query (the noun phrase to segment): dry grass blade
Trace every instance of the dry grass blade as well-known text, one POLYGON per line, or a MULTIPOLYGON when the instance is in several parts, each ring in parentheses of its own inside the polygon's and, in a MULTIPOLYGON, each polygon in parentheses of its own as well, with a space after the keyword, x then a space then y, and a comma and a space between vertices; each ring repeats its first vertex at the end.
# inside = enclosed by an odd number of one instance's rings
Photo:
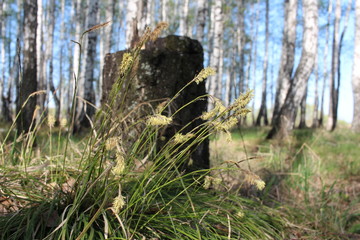
POLYGON ((94 31, 107 26, 111 23, 111 21, 107 21, 107 22, 102 23, 94 26, 88 29, 84 32, 83 31, 83 35, 90 32, 94 31))

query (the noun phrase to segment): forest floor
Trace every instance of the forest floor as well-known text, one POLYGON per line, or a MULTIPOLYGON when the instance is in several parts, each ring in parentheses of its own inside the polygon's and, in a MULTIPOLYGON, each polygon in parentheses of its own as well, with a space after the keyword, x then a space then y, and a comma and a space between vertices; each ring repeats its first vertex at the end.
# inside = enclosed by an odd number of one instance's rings
MULTIPOLYGON (((233 132, 232 141, 228 141, 226 136, 219 136, 211 141, 211 150, 212 162, 214 166, 222 162, 239 162, 240 168, 255 171, 266 183, 266 187, 261 194, 255 194, 248 191, 242 192, 260 200, 264 203, 281 210, 289 222, 289 236, 293 239, 360 239, 360 135, 352 133, 347 126, 342 126, 332 133, 322 130, 304 129, 295 131, 291 139, 284 141, 275 140, 269 141, 264 140, 269 128, 247 128, 233 132)), ((225 177, 230 188, 241 186, 239 173, 230 173, 225 177)))
MULTIPOLYGON (((231 135, 232 141, 227 134, 214 135, 210 142, 211 164, 214 169, 211 174, 222 179, 222 185, 210 187, 216 192, 206 190, 191 183, 183 191, 190 189, 189 196, 176 194, 181 184, 187 184, 187 178, 180 177, 180 182, 173 181, 174 188, 161 183, 164 175, 159 175, 159 181, 153 187, 154 196, 143 199, 146 206, 137 203, 141 197, 128 198, 128 206, 117 219, 129 218, 129 222, 140 216, 134 223, 135 228, 140 230, 134 238, 143 236, 144 232, 138 226, 152 221, 157 225, 151 225, 151 234, 159 239, 163 236, 171 236, 175 239, 209 239, 236 239, 236 233, 240 233, 241 239, 360 239, 360 135, 352 133, 347 126, 341 126, 335 131, 331 133, 324 130, 303 129, 294 131, 292 137, 285 141, 277 140, 265 140, 268 128, 255 128, 251 127, 233 131, 231 135), (246 185, 246 176, 254 173, 267 183, 265 188, 261 192, 253 185, 246 185), (156 199, 159 195, 166 205, 160 208, 156 199), (190 222, 201 223, 197 229, 190 222), (213 225, 213 221, 221 223, 213 225), (151 200, 156 200, 155 206, 151 200), (182 222, 177 225, 172 222, 182 222), (175 232, 171 233, 173 227, 175 232)), ((80 192, 84 190, 73 187, 76 176, 86 173, 88 167, 80 167, 79 163, 83 164, 83 158, 88 139, 86 135, 71 138, 69 146, 70 158, 79 160, 64 168, 60 167, 63 160, 62 153, 66 137, 59 132, 43 129, 38 132, 36 145, 32 148, 25 144, 22 151, 18 151, 16 146, 12 143, 2 145, 3 159, 7 161, 0 164, 0 231, 2 223, 7 225, 3 230, 8 231, 9 235, 0 236, 0 239, 23 239, 27 232, 44 236, 64 218, 71 222, 72 216, 65 218, 72 201, 78 201, 73 190, 80 192), (45 227, 41 228, 41 222, 46 222, 45 227), (27 166, 27 157, 32 164, 27 166), (18 167, 16 161, 22 162, 18 167)), ((118 232, 119 224, 110 212, 111 207, 106 203, 101 217, 95 220, 94 213, 88 210, 102 206, 103 197, 107 197, 106 192, 117 191, 118 179, 110 176, 106 181, 110 187, 103 190, 95 185, 102 184, 101 175, 83 185, 85 193, 91 193, 91 198, 80 199, 79 207, 74 210, 77 223, 81 218, 83 225, 70 225, 62 228, 63 236, 70 240, 73 232, 90 240, 94 233, 100 236, 118 232), (98 230, 104 224, 103 219, 106 219, 108 231, 98 230), (89 214, 82 214, 85 205, 89 214), (90 230, 85 234, 84 227, 90 230)), ((131 191, 142 196, 142 192, 137 190, 136 184, 145 189, 149 181, 133 183, 125 178, 122 184, 123 190, 131 197, 131 191)), ((156 177, 157 171, 155 167, 148 175, 146 170, 142 173, 137 172, 138 179, 142 176, 152 179, 156 177)), ((134 230, 133 225, 128 228, 134 230)))

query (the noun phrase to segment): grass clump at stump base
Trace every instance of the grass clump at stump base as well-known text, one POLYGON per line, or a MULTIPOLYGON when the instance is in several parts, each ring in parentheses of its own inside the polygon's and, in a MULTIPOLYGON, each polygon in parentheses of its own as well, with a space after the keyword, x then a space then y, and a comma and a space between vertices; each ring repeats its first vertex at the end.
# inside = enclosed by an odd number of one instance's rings
MULTIPOLYGON (((3 161, 0 170, 1 204, 6 207, 0 217, 1 240, 28 239, 188 239, 283 239, 284 221, 278 211, 267 207, 255 200, 250 200, 228 192, 219 192, 209 189, 211 185, 206 184, 206 177, 211 170, 207 169, 190 172, 183 171, 182 167, 188 160, 194 148, 212 134, 220 131, 228 133, 230 128, 237 124, 237 119, 250 111, 245 107, 252 97, 252 92, 245 93, 230 106, 226 108, 216 99, 211 97, 216 107, 208 113, 204 113, 202 118, 208 121, 186 133, 180 131, 159 150, 156 146, 159 131, 171 123, 173 116, 162 116, 162 112, 176 97, 160 107, 154 114, 142 119, 135 119, 121 136, 117 136, 117 126, 121 126, 124 118, 114 105, 122 101, 127 95, 116 96, 121 89, 127 89, 129 81, 124 81, 136 74, 136 65, 140 50, 144 43, 157 34, 167 24, 161 24, 152 32, 148 29, 135 48, 124 58, 119 71, 119 76, 110 93, 108 102, 97 113, 89 136, 78 142, 74 142, 69 134, 65 141, 62 132, 66 132, 66 127, 60 128, 57 136, 49 123, 49 139, 46 151, 42 152, 42 146, 25 143, 34 138, 22 137, 24 144, 20 144, 15 150, 8 147, 8 138, 3 139, 1 147, 3 161), (128 148, 124 147, 123 142, 128 130, 139 124, 145 127, 134 143, 128 148), (5 158, 15 151, 18 165, 14 166, 5 158)), ((205 69, 181 90, 192 84, 196 84, 215 72, 210 69, 205 69)), ((35 137, 38 130, 25 135, 35 137)), ((208 97, 203 95, 194 101, 208 97)), ((39 129, 42 125, 37 125, 35 129, 39 129)), ((71 126, 67 131, 71 132, 71 126)))

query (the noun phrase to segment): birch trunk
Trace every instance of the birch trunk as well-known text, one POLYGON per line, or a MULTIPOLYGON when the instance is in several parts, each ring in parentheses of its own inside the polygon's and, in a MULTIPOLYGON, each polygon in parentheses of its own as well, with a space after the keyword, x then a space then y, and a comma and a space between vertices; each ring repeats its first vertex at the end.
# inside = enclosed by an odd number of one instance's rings
POLYGON ((58 126, 60 122, 60 100, 57 94, 53 80, 53 45, 54 39, 55 17, 55 0, 48 1, 49 5, 50 3, 48 15, 49 13, 49 21, 47 25, 48 27, 48 31, 47 46, 46 50, 47 54, 47 61, 49 65, 49 74, 48 79, 49 87, 54 99, 55 107, 55 125, 58 126))
MULTIPOLYGON (((43 12, 43 1, 41 0, 37 0, 38 11, 37 12, 37 38, 36 42, 37 62, 37 70, 38 86, 38 90, 47 90, 46 81, 46 77, 45 56, 45 52, 43 48, 44 39, 43 24, 44 15, 43 12)), ((46 97, 47 93, 43 93, 38 96, 38 103, 37 103, 40 107, 39 117, 42 113, 46 112, 45 111, 45 105, 46 97)))
POLYGON ((275 102, 273 114, 273 119, 277 118, 279 114, 281 108, 284 102, 289 88, 293 70, 294 65, 295 53, 296 32, 297 16, 297 10, 298 0, 290 0, 285 2, 284 13, 285 17, 282 43, 282 47, 280 63, 276 92, 275 97, 275 102))
MULTIPOLYGON (((5 87, 5 77, 6 61, 5 57, 6 47, 5 49, 6 43, 6 13, 7 3, 2 0, 0 2, 0 20, 1 18, 0 25, 1 45, 1 55, 2 71, 0 83, 0 106, 3 106, 3 102, 5 87)), ((3 112, 1 107, 1 115, 0 120, 4 120, 3 117, 4 117, 3 112)))
POLYGON ((326 82, 328 81, 328 75, 329 77, 327 66, 327 61, 329 49, 329 44, 330 46, 329 39, 330 36, 329 31, 329 27, 331 24, 332 3, 332 2, 329 1, 328 3, 327 20, 326 30, 325 43, 324 55, 323 62, 323 78, 322 91, 321 98, 320 113, 318 126, 320 127, 323 126, 324 112, 324 102, 326 86, 326 82))
POLYGON ((244 0, 239 0, 238 3, 237 8, 238 6, 238 12, 237 16, 238 20, 237 37, 237 48, 238 56, 240 56, 239 69, 238 92, 238 94, 236 94, 236 99, 240 94, 240 93, 244 91, 245 82, 244 73, 244 68, 245 56, 244 52, 245 38, 245 24, 244 17, 245 5, 244 0))
POLYGON ((140 0, 130 0, 127 2, 126 21, 126 30, 125 34, 126 40, 126 48, 130 48, 133 42, 134 42, 134 38, 136 38, 135 33, 137 30, 137 19, 138 5, 138 1, 140 0))
MULTIPOLYGON (((6 69, 3 69, 3 80, 1 84, 2 85, 1 96, 0 103, 1 101, 1 120, 5 122, 11 123, 12 121, 11 108, 12 86, 15 72, 16 68, 19 64, 15 64, 17 63, 11 58, 11 52, 10 41, 11 37, 10 31, 7 31, 10 36, 6 36, 6 24, 8 20, 2 13, 3 21, 1 22, 5 25, 2 28, 3 43, 2 51, 4 54, 7 50, 8 59, 7 61, 8 65, 8 69, 9 74, 7 78, 4 75, 6 69)), ((3 57, 3 68, 6 66, 5 53, 3 57)), ((6 13, 8 5, 4 3, 3 9, 6 13)), ((15 53, 14 59, 17 58, 15 53)), ((21 26, 21 23, 18 24, 21 26)))
POLYGON ((327 130, 332 131, 334 130, 336 126, 337 104, 337 95, 336 86, 337 74, 336 74, 338 66, 339 43, 339 32, 341 13, 341 0, 336 0, 335 16, 334 23, 333 39, 332 52, 331 71, 331 75, 329 85, 330 89, 329 108, 329 113, 327 125, 327 130))
POLYGON ((65 104, 65 96, 64 91, 65 93, 64 84, 64 75, 63 71, 64 71, 63 67, 64 55, 64 51, 65 45, 64 47, 65 29, 65 0, 61 0, 61 15, 60 34, 60 54, 59 59, 60 57, 59 68, 59 95, 60 103, 59 110, 60 114, 59 118, 61 119, 63 118, 62 113, 63 115, 63 107, 65 104))
POLYGON ((360 132, 360 70, 359 72, 360 66, 360 0, 355 0, 355 29, 354 52, 353 62, 352 77, 352 83, 354 102, 354 109, 352 125, 352 130, 355 132, 360 132))
POLYGON ((189 4, 189 0, 184 0, 184 2, 182 8, 180 12, 179 34, 180 36, 184 36, 187 35, 188 29, 188 19, 189 4))
POLYGON ((341 69, 341 54, 344 36, 348 27, 349 17, 352 5, 352 0, 349 0, 348 3, 343 29, 340 36, 339 43, 338 52, 336 62, 337 60, 337 67, 336 71, 337 77, 337 82, 333 85, 335 85, 335 98, 334 105, 333 110, 334 108, 333 114, 334 118, 332 130, 334 130, 336 127, 338 115, 338 109, 339 97, 341 74, 340 67, 341 69))
POLYGON ((23 76, 19 84, 19 88, 17 108, 17 112, 20 113, 17 122, 17 129, 19 134, 24 132, 28 132, 30 129, 36 104, 36 95, 29 97, 32 93, 36 92, 37 88, 37 58, 36 54, 37 10, 37 1, 29 0, 24 0, 24 38, 23 61, 23 76), (25 104, 27 100, 29 101, 25 104))
MULTIPOLYGON (((319 70, 318 65, 319 67, 318 58, 318 54, 317 52, 314 69, 315 77, 314 102, 314 107, 312 123, 312 128, 317 128, 318 126, 319 121, 318 117, 319 103, 319 70)), ((318 48, 319 50, 319 47, 318 48)))
POLYGON ((168 0, 161 0, 161 21, 166 22, 168 21, 167 12, 167 6, 168 0))
POLYGON ((197 25, 196 34, 197 40, 201 43, 203 43, 204 39, 205 30, 206 22, 206 17, 208 13, 208 0, 200 0, 196 3, 198 3, 197 8, 197 25))
POLYGON ((264 125, 268 125, 267 108, 267 80, 268 60, 268 54, 269 34, 269 0, 266 0, 266 13, 265 34, 265 49, 263 67, 263 76, 262 89, 262 93, 261 104, 258 116, 256 122, 256 126, 260 126, 261 124, 261 119, 263 119, 264 123, 264 125))
MULTIPOLYGON (((91 127, 91 119, 95 112, 95 108, 92 106, 95 105, 94 75, 96 53, 97 33, 94 31, 90 31, 87 35, 87 44, 85 52, 86 59, 85 63, 84 86, 83 85, 84 92, 82 96, 84 99, 78 102, 79 110, 78 110, 75 124, 74 128, 74 132, 78 132, 84 127, 86 128, 91 127)), ((98 0, 88 0, 87 27, 89 29, 97 24, 98 8, 98 0)))
MULTIPOLYGON (((107 26, 101 29, 100 48, 100 68, 101 70, 99 80, 99 84, 97 84, 97 95, 100 99, 102 95, 103 75, 102 73, 104 65, 104 59, 106 54, 111 52, 110 51, 112 42, 113 24, 112 22, 107 26)), ((100 22, 102 22, 112 21, 113 19, 114 15, 115 1, 111 0, 103 1, 105 13, 105 19, 100 22)))
MULTIPOLYGON (((253 82, 254 96, 256 92, 256 88, 257 70, 257 40, 259 24, 258 26, 257 22, 258 24, 259 14, 260 16, 259 1, 261 0, 257 0, 256 10, 255 19, 256 26, 255 29, 255 34, 253 38, 252 37, 252 41, 254 41, 254 53, 253 62, 254 62, 253 66, 253 70, 252 74, 253 82)), ((252 102, 252 113, 251 111, 252 117, 252 124, 254 125, 256 124, 255 113, 255 98, 252 102)))
POLYGON ((218 74, 209 78, 209 86, 208 90, 209 94, 218 98, 220 98, 220 89, 218 89, 218 82, 221 81, 221 77, 219 74, 220 58, 221 50, 220 52, 222 38, 223 22, 222 23, 223 18, 222 13, 222 1, 220 0, 216 0, 214 5, 212 9, 214 18, 211 20, 214 22, 213 35, 212 53, 210 57, 210 66, 214 68, 218 74))
POLYGON ((303 0, 303 13, 304 27, 302 45, 302 52, 299 64, 297 68, 284 103, 281 109, 278 117, 274 119, 272 128, 267 137, 268 138, 272 138, 275 136, 282 137, 286 137, 289 132, 293 129, 296 114, 296 110, 301 101, 305 87, 306 88, 308 80, 312 72, 316 56, 318 33, 318 0, 303 0))
MULTIPOLYGON (((82 28, 83 28, 81 23, 83 19, 82 16, 82 7, 81 0, 76 0, 74 8, 75 8, 75 15, 74 19, 75 23, 75 37, 74 35, 75 41, 80 41, 81 34, 82 28)), ((80 52, 80 48, 76 45, 74 45, 73 62, 73 69, 74 77, 76 81, 75 82, 79 80, 80 70, 80 52)))
POLYGON ((13 64, 12 69, 10 75, 10 79, 8 82, 8 93, 6 99, 7 100, 3 99, 3 113, 8 116, 9 121, 12 121, 12 109, 17 109, 17 106, 19 97, 18 95, 20 87, 20 65, 21 67, 20 60, 20 42, 22 38, 23 31, 23 27, 21 14, 23 7, 23 1, 21 0, 17 0, 16 2, 19 7, 17 10, 16 15, 17 24, 16 37, 16 52, 13 60, 13 64), (12 85, 16 86, 15 87, 15 94, 16 100, 15 98, 12 102, 12 96, 13 92, 12 85), (14 105, 15 106, 10 106, 13 101, 14 105), (8 110, 7 112, 5 111, 8 110))

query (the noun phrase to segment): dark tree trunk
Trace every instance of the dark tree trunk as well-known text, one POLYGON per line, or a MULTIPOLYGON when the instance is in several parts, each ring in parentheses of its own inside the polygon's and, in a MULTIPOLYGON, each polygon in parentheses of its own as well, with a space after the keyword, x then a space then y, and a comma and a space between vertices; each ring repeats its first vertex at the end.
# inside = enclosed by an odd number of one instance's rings
POLYGON ((31 125, 36 104, 36 95, 29 97, 32 93, 36 92, 37 88, 37 77, 36 54, 36 48, 37 10, 37 1, 31 0, 24 0, 24 39, 23 62, 23 76, 19 84, 19 88, 17 108, 17 112, 20 112, 19 117, 17 120, 17 128, 19 133, 25 132, 29 131, 31 125))

